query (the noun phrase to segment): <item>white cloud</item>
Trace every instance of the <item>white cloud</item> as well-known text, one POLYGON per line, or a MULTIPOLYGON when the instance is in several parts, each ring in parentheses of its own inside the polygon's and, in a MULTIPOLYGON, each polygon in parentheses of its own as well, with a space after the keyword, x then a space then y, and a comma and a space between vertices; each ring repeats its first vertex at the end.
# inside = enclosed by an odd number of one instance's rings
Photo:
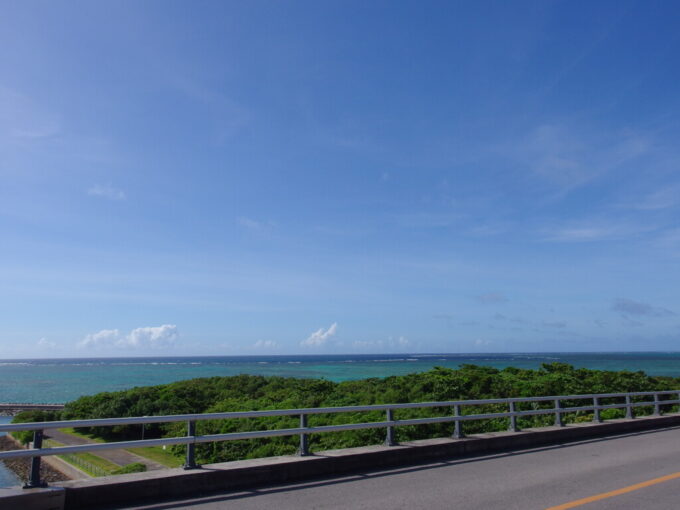
POLYGON ((79 344, 78 346, 90 348, 104 347, 112 345, 120 338, 120 331, 117 329, 104 329, 96 333, 88 334, 79 344))
POLYGON ((109 185, 96 184, 87 190, 87 194, 93 196, 97 196, 114 200, 124 200, 126 197, 125 193, 121 190, 109 185))
POLYGON ((337 323, 333 323, 329 328, 325 330, 322 328, 311 334, 307 339, 300 342, 300 345, 305 346, 309 346, 316 347, 324 345, 328 340, 336 334, 337 330, 337 323))
POLYGON ((56 342, 48 340, 46 337, 43 337, 38 340, 37 345, 39 348, 46 349, 53 349, 57 346, 56 342))
POLYGON ((253 347, 260 349, 268 349, 275 348, 279 345, 276 341, 268 340, 259 340, 253 344, 253 347))
POLYGON ((88 334, 79 344, 80 347, 91 348, 106 348, 135 349, 150 348, 154 349, 168 347, 173 345, 179 336, 176 325, 170 325, 169 324, 153 327, 144 327, 136 328, 126 335, 122 335, 118 329, 114 329, 102 330, 96 333, 88 334))
POLYGON ((167 324, 155 327, 142 327, 134 329, 128 335, 117 342, 118 346, 135 348, 142 347, 160 348, 170 346, 174 344, 178 337, 177 326, 167 324))

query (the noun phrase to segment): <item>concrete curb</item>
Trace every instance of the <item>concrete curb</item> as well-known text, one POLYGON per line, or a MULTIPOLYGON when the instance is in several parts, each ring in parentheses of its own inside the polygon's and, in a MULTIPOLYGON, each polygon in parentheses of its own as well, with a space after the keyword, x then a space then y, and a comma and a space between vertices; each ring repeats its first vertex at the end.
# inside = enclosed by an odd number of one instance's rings
MULTIPOLYGON (((65 509, 97 508, 104 501, 109 504, 139 503, 144 500, 156 500, 195 496, 217 491, 235 490, 382 468, 388 468, 449 458, 531 448, 586 439, 676 426, 680 426, 680 414, 670 414, 662 417, 642 417, 630 420, 611 420, 601 424, 588 423, 572 424, 565 427, 549 427, 512 432, 498 432, 473 435, 460 439, 440 438, 403 443, 397 446, 374 446, 328 451, 306 457, 286 456, 207 465, 195 470, 172 469, 59 483, 65 492, 65 509)), ((0 507, 4 508, 1 498, 0 507)))
POLYGON ((42 457, 42 461, 48 464, 54 469, 58 471, 71 480, 77 480, 94 478, 92 476, 84 471, 60 458, 55 456, 42 457))

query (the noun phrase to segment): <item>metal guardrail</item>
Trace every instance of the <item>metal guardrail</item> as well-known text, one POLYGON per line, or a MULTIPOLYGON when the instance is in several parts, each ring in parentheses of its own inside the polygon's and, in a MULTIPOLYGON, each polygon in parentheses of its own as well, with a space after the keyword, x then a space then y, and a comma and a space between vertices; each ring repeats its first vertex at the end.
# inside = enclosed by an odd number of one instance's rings
POLYGON ((564 426, 563 414, 577 412, 593 412, 593 422, 602 423, 601 411, 608 409, 626 409, 626 418, 635 418, 634 409, 638 407, 654 407, 654 415, 661 416, 661 406, 680 404, 680 390, 662 391, 512 398, 355 406, 195 414, 39 422, 0 425, 0 432, 34 431, 33 448, 0 452, 0 459, 32 457, 30 480, 24 488, 42 487, 39 473, 41 456, 62 455, 111 449, 121 449, 169 445, 187 445, 187 451, 184 469, 198 468, 195 459, 195 445, 200 443, 298 435, 300 439, 299 455, 309 455, 308 434, 379 428, 386 428, 386 445, 395 445, 395 427, 454 422, 453 438, 463 438, 463 422, 490 419, 509 419, 509 430, 519 432, 517 417, 555 414, 555 426, 564 426), (187 425, 187 436, 178 437, 43 448, 43 432, 50 429, 159 423, 168 423, 184 421, 187 425), (296 428, 279 429, 204 435, 196 435, 196 422, 208 420, 270 417, 275 416, 299 416, 300 426, 296 428), (308 415, 371 411, 385 411, 386 421, 323 426, 308 426, 308 415), (399 409, 452 408, 453 415, 425 418, 395 419, 394 413, 399 409), (463 407, 486 405, 503 404, 508 405, 508 411, 482 414, 462 414, 463 407), (552 402, 554 407, 525 410, 518 410, 518 404, 552 402), (591 400, 593 404, 563 408, 562 400, 591 400), (624 403, 600 404, 605 399, 624 399, 624 403), (634 402, 633 398, 652 397, 651 401, 634 402), (662 400, 660 396, 675 395, 675 400, 662 400))

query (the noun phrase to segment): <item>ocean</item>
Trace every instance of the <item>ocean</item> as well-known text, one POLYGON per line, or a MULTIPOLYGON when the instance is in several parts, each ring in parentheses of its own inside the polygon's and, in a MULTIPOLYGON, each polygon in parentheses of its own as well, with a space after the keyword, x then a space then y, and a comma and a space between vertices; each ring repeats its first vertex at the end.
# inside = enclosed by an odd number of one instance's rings
POLYGON ((651 375, 680 377, 680 352, 651 352, 611 353, 525 353, 503 354, 432 354, 255 356, 189 357, 44 359, 36 360, 0 360, 0 402, 43 403, 64 403, 84 395, 107 391, 117 391, 137 386, 156 385, 190 378, 247 374, 313 378, 321 378, 337 381, 406 374, 426 371, 436 366, 456 368, 463 364, 475 364, 500 368, 511 366, 522 368, 538 368, 542 363, 561 362, 589 369, 643 371, 651 375))

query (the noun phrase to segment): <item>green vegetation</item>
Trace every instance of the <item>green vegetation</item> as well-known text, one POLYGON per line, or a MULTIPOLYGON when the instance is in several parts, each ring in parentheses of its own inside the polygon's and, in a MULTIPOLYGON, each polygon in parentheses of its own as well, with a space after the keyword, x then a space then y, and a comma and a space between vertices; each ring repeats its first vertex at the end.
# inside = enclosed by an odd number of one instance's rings
POLYGON ((174 468, 182 466, 184 463, 184 459, 175 455, 169 450, 165 450, 161 447, 145 447, 141 448, 131 448, 126 450, 130 452, 163 465, 170 468, 174 468))
MULTIPOLYGON (((566 364, 545 364, 538 370, 507 368, 502 370, 466 364, 457 370, 437 368, 424 373, 337 383, 323 380, 254 376, 215 377, 182 381, 169 384, 82 397, 68 404, 60 414, 60 419, 83 419, 112 417, 237 411, 435 401, 661 390, 680 388, 680 379, 652 377, 640 372, 615 372, 578 369, 566 364)), ((295 453, 298 446, 297 436, 201 444, 197 446, 197 461, 203 463, 295 453)), ((211 434, 298 427, 298 417, 291 417, 203 421, 197 423, 197 434, 211 434)), ((385 432, 382 428, 311 435, 310 440, 311 451, 382 443, 385 432)), ((378 421, 385 420, 382 412, 313 415, 309 417, 309 426, 378 421)), ((78 429, 79 433, 106 440, 141 439, 142 430, 140 425, 78 429)), ((451 435, 453 423, 396 428, 397 440, 410 440, 451 435)), ((143 432, 145 438, 181 436, 185 434, 185 423, 147 424, 143 432)), ((464 422, 465 433, 473 433, 507 429, 508 419, 464 422)), ((402 409, 394 413, 397 419, 449 415, 451 408, 402 409)), ((553 424, 553 415, 541 415, 518 419, 521 428, 553 424)), ((481 405, 463 408, 464 415, 508 411, 504 405, 481 405)), ((592 413, 576 412, 564 415, 565 423, 592 420, 592 413)), ((553 402, 519 404, 518 410, 552 408, 553 402)), ((606 410, 601 415, 606 419, 624 416, 622 410, 606 410)), ((170 449, 180 464, 186 448, 177 446, 170 449)), ((564 407, 589 404, 583 401, 565 402, 564 407)), ((650 413, 652 408, 636 408, 636 414, 650 413)), ((616 403, 605 399, 602 404, 616 403)))
MULTIPOLYGON (((55 421, 59 419, 60 413, 56 411, 28 410, 30 411, 23 411, 14 416, 12 423, 40 422, 55 421)), ((23 444, 26 445, 33 440, 33 431, 15 431, 10 433, 12 437, 19 441, 23 444)))
POLYGON ((146 466, 141 463, 137 462, 135 463, 127 464, 127 465, 113 471, 112 474, 122 474, 142 472, 146 472, 146 466))

